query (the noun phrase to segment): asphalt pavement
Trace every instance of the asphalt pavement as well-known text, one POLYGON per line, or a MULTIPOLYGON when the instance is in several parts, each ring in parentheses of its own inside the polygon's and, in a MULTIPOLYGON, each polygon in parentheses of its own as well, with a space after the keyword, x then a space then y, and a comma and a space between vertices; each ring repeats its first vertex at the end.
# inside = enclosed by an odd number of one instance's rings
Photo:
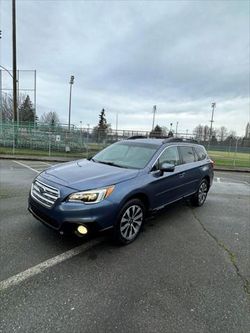
POLYGON ((47 162, 0 160, 0 322, 0 332, 135 332, 250 332, 250 174, 240 173, 216 172, 214 184, 203 207, 195 209, 185 202, 177 203, 146 224, 142 233, 135 242, 125 247, 114 246, 110 241, 108 233, 86 239, 71 237, 64 237, 47 228, 33 218, 27 211, 27 197, 32 180, 37 173, 52 164, 47 162))

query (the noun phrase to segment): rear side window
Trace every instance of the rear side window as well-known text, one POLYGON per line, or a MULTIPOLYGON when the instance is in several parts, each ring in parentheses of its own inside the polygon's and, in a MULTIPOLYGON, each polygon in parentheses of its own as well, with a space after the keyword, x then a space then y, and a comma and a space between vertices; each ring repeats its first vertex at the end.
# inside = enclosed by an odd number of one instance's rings
POLYGON ((194 148, 198 157, 198 161, 204 160, 207 156, 205 149, 202 147, 196 147, 194 148))
POLYGON ((195 158, 194 153, 192 147, 186 146, 183 146, 179 147, 182 158, 183 164, 190 163, 195 161, 195 158))

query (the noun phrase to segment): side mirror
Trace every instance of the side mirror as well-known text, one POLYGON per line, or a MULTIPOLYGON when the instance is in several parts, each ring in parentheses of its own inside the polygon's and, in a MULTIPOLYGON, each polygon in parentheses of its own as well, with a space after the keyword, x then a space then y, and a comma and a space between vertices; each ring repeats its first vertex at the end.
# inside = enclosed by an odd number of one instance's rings
POLYGON ((160 167, 160 171, 165 172, 173 172, 175 169, 175 165, 173 164, 166 163, 162 163, 162 165, 160 167))

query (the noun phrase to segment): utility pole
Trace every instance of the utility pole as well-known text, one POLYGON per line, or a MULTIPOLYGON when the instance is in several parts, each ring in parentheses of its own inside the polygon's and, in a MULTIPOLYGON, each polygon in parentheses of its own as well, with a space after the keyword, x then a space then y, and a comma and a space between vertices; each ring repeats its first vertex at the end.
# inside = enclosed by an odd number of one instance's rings
POLYGON ((213 120, 214 116, 214 112, 216 105, 216 104, 214 101, 211 105, 212 109, 212 114, 210 122, 211 122, 210 129, 210 142, 212 138, 213 123, 215 121, 213 120))
POLYGON ((12 41, 13 61, 13 69, 12 67, 13 73, 13 115, 14 125, 17 120, 17 91, 16 64, 16 0, 12 0, 12 41))
POLYGON ((118 112, 116 112, 116 134, 117 136, 118 126, 118 112))
POLYGON ((177 138, 178 130, 178 124, 179 124, 177 120, 176 127, 176 136, 177 138))
POLYGON ((2 134, 3 126, 3 102, 2 97, 3 99, 2 84, 2 71, 0 68, 0 126, 1 124, 0 134, 2 134))
MULTIPOLYGON (((3 121, 3 113, 2 98, 2 71, 0 68, 0 118, 1 128, 1 132, 0 132, 2 135, 3 121)), ((2 30, 0 30, 0 40, 2 37, 2 30)))
POLYGON ((74 76, 72 75, 70 79, 69 85, 70 83, 70 88, 69 103, 69 110, 68 125, 68 130, 70 133, 70 129, 71 113, 71 102, 72 90, 72 86, 74 82, 74 76))
POLYGON ((154 105, 153 108, 153 120, 152 127, 152 131, 154 131, 155 125, 154 127, 155 121, 156 107, 156 105, 154 105))

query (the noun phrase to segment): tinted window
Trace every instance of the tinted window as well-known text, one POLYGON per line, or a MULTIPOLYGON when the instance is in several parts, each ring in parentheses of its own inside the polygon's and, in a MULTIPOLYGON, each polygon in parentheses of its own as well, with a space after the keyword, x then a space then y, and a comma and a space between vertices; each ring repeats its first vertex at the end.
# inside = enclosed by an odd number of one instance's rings
POLYGON ((162 165, 162 163, 167 163, 176 165, 180 164, 179 161, 179 155, 177 147, 169 147, 165 149, 165 150, 159 158, 159 165, 162 165))
POLYGON ((181 147, 179 147, 182 157, 183 162, 184 164, 194 162, 195 160, 194 152, 193 151, 192 147, 185 146, 185 147, 183 146, 181 147))
POLYGON ((195 150, 197 154, 199 162, 200 160, 204 160, 205 159, 207 155, 205 149, 202 147, 195 147, 195 150))
POLYGON ((159 146, 148 144, 142 144, 134 142, 128 142, 127 143, 121 142, 123 143, 118 143, 111 145, 94 156, 93 159, 94 161, 104 163, 113 163, 120 167, 135 168, 144 168, 151 159, 156 151, 159 147, 159 146))

